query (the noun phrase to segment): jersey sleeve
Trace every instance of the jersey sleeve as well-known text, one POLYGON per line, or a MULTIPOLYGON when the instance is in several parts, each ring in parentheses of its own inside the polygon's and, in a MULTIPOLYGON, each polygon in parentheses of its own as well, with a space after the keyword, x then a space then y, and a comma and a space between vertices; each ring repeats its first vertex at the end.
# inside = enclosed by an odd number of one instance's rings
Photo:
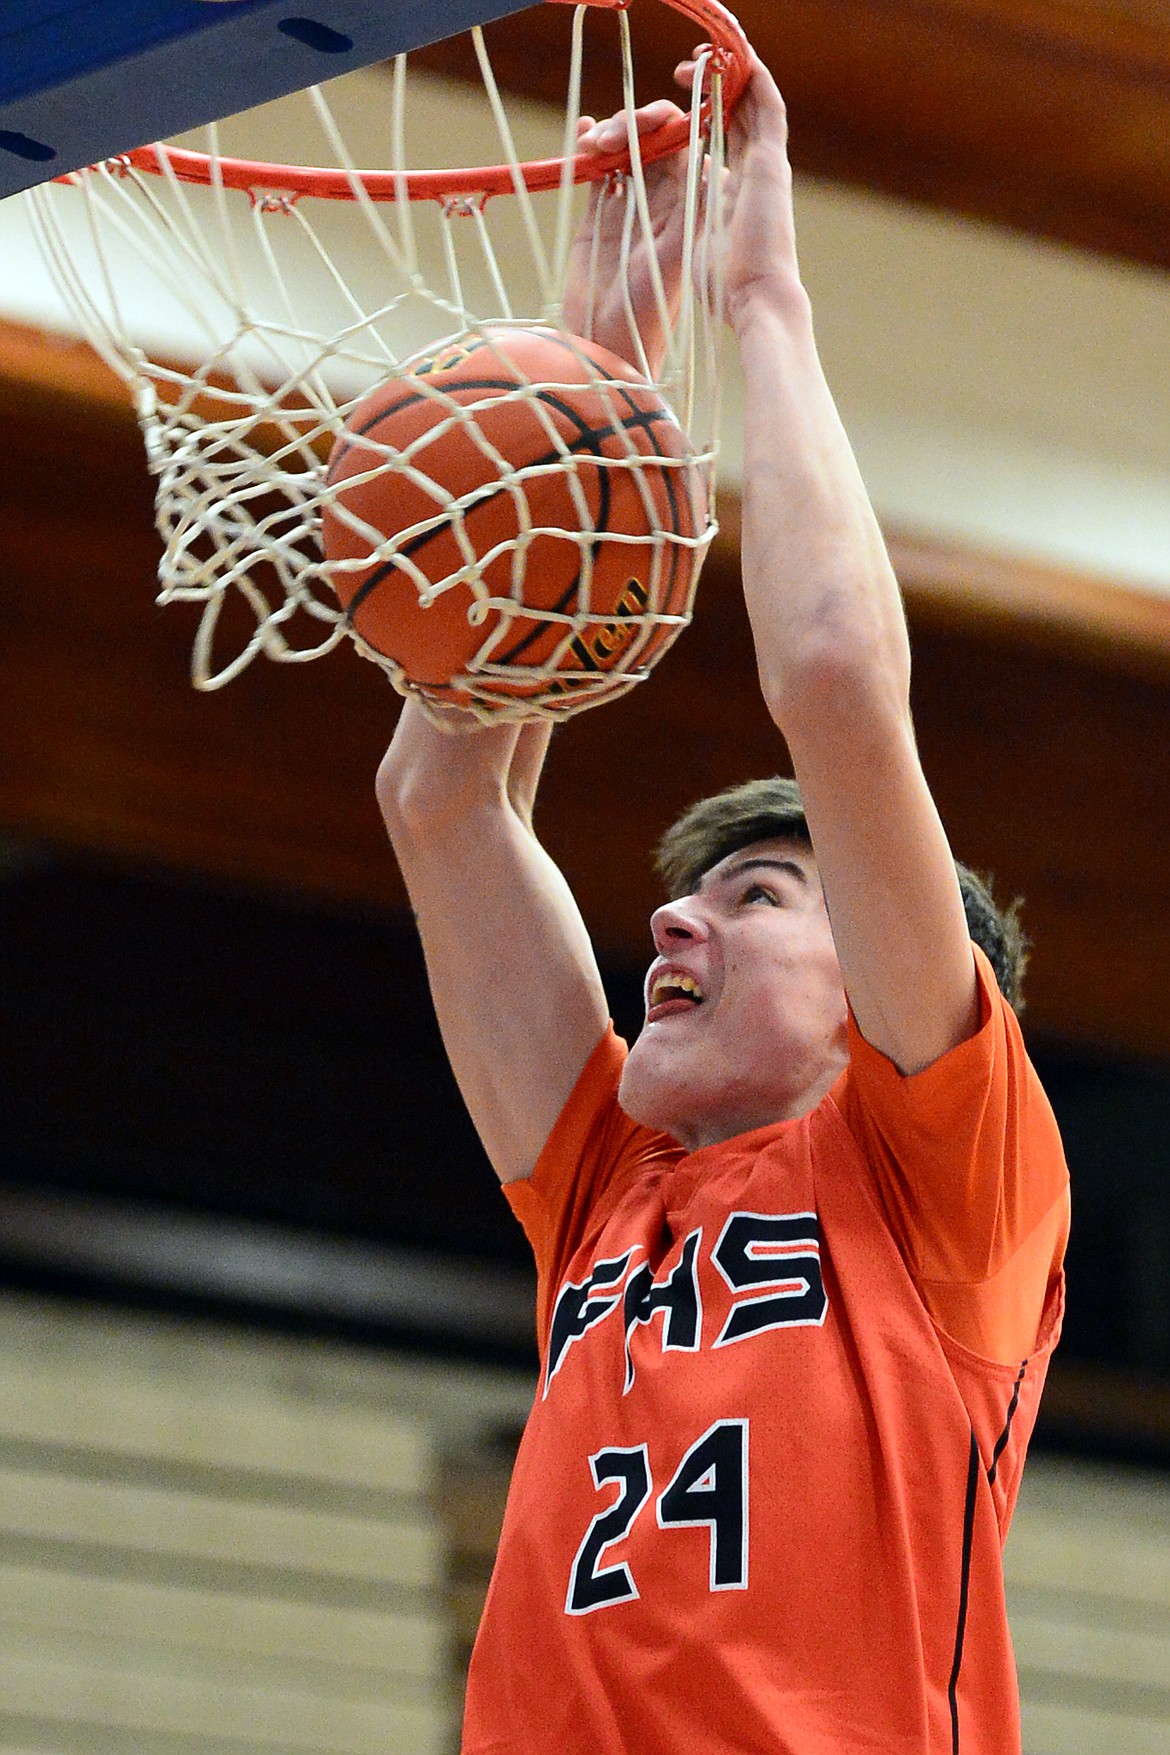
POLYGON ((618 1089, 628 1049, 611 1024, 590 1058, 553 1129, 529 1178, 506 1183, 503 1190, 533 1249, 538 1275, 537 1317, 540 1352, 544 1354, 553 1300, 575 1252, 602 1224, 629 1185, 647 1169, 672 1165, 682 1155, 680 1146, 667 1135, 644 1128, 627 1117, 618 1104, 618 1089))
POLYGON ((920 1072, 907 1077, 866 1041, 850 1017, 850 1065, 832 1094, 873 1169, 894 1237, 934 1321, 950 1338, 982 1357, 1009 1364, 1032 1353, 1058 1291, 1068 1227, 1068 1174, 1054 1115, 1026 1053, 1016 1016, 1002 997, 987 958, 973 945, 980 992, 980 1021, 976 1033, 920 1072))

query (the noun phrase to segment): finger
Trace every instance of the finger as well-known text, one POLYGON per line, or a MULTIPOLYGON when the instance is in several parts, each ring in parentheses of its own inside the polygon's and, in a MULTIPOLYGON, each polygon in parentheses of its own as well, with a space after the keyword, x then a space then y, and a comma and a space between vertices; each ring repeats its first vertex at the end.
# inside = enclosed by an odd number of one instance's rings
POLYGON ((639 134, 651 133, 683 116, 684 112, 671 99, 659 99, 641 107, 634 113, 639 134))
POLYGON ((602 154, 618 150, 628 137, 623 116, 619 115, 599 122, 590 117, 582 117, 578 125, 578 147, 586 151, 602 154))
POLYGON ((708 43, 700 43, 692 51, 691 56, 679 63, 674 72, 674 80, 685 89, 689 90, 693 87, 701 59, 706 56, 709 64, 712 46, 708 43))
MULTIPOLYGON (((602 152, 620 151, 629 141, 629 126, 627 112, 623 110, 601 122, 589 121, 589 126, 581 131, 578 144, 587 150, 602 152)), ((669 99, 659 99, 638 109, 634 116, 634 125, 639 138, 652 134, 683 115, 682 110, 669 99)))

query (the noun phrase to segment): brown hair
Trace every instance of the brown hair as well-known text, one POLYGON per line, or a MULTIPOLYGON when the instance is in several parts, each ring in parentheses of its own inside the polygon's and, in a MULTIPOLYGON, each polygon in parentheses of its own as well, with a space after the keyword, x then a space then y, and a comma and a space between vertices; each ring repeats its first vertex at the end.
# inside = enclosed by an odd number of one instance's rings
MULTIPOLYGON (((656 852, 657 868, 673 900, 692 892, 707 871, 735 851, 761 840, 780 839, 811 847, 812 843, 797 782, 779 776, 735 786, 691 806, 663 835, 656 852)), ((995 902, 989 882, 956 859, 955 864, 971 939, 987 954, 1004 997, 1018 1011, 1023 1010, 1022 984, 1029 948, 1020 923, 1018 899, 1004 909, 995 902)))

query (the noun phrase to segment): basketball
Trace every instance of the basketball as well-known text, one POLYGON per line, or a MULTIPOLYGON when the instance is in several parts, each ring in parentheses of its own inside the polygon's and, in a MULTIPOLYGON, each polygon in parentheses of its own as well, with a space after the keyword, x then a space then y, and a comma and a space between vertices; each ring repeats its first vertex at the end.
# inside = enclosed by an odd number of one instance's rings
POLYGON ((706 493, 684 434, 660 395, 623 360, 590 342, 548 329, 488 329, 415 358, 354 408, 328 462, 321 537, 334 589, 359 640, 399 667, 413 690, 439 702, 567 703, 614 668, 644 673, 676 636, 686 615, 702 548, 687 541, 705 533, 706 493))

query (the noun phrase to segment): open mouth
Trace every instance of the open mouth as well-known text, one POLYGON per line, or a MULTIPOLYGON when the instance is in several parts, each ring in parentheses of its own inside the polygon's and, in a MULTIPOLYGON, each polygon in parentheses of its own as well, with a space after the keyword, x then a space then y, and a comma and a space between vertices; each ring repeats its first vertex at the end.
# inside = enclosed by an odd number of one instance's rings
POLYGON ((703 1003, 705 995, 701 985, 688 975, 670 971, 662 971, 651 983, 648 998, 647 1017, 666 1015, 667 1011, 693 1010, 703 1003))

